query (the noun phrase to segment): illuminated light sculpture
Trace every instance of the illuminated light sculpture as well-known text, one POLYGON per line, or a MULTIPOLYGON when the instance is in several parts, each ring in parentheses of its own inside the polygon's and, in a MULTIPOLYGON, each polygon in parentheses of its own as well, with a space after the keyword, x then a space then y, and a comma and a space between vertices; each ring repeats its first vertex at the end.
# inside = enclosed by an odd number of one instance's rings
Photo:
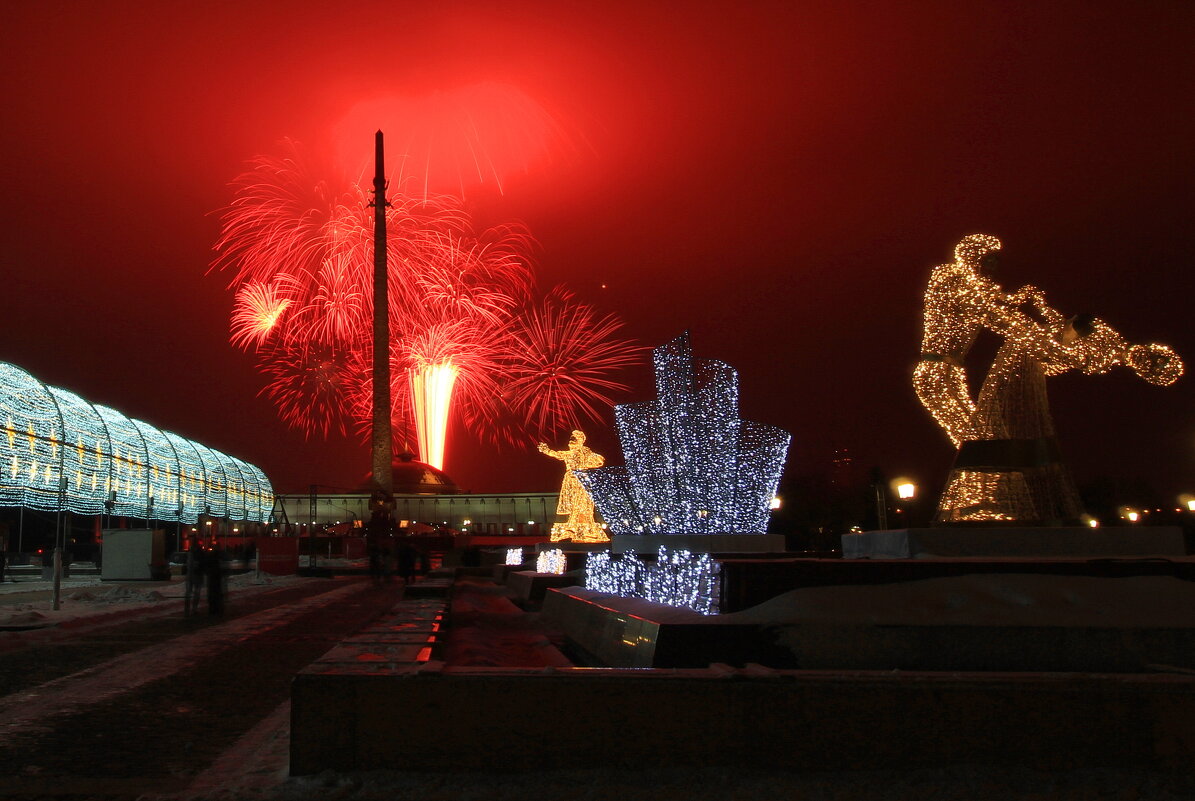
POLYGON ((523 552, 522 548, 508 548, 505 557, 505 565, 523 565, 523 552))
MULTIPOLYGON (((173 446, 164 433, 143 421, 132 420, 146 446, 148 470, 145 477, 147 481, 147 504, 152 516, 160 509, 172 510, 177 508, 178 485, 177 480, 177 456, 173 446)), ((245 519, 243 515, 236 519, 245 519)))
POLYGON ((1000 242, 995 237, 977 234, 964 238, 955 249, 955 262, 934 268, 926 294, 921 360, 914 373, 914 386, 919 398, 959 450, 939 504, 936 523, 1015 521, 1026 524, 1077 523, 1082 511, 1073 480, 1061 460, 1049 409, 1045 378, 1074 369, 1089 374, 1105 373, 1118 363, 1128 366, 1146 380, 1157 385, 1171 385, 1183 374, 1182 361, 1164 345, 1132 345, 1103 321, 1087 316, 1067 317, 1048 305, 1041 290, 1029 285, 1009 294, 984 274, 993 267, 1000 242), (967 385, 964 361, 979 332, 986 329, 1004 338, 976 399, 972 401, 967 385))
POLYGON ((963 440, 975 409, 967 383, 964 360, 993 310, 1026 299, 1007 296, 1000 287, 980 273, 983 261, 994 266, 1001 243, 996 237, 980 234, 966 236, 956 247, 954 261, 933 269, 924 299, 924 328, 920 360, 914 372, 914 387, 921 402, 930 412, 957 448, 963 440))
POLYGON ((791 436, 779 428, 739 419, 737 372, 723 362, 693 358, 687 333, 652 351, 657 400, 615 406, 615 420, 627 465, 604 467, 575 474, 593 498, 611 534, 720 534, 763 533, 767 529, 770 502, 775 495, 791 436))
POLYGON ((567 521, 552 525, 550 541, 571 540, 575 542, 607 542, 609 538, 602 527, 594 518, 594 502, 577 476, 584 471, 601 467, 605 461, 603 456, 594 452, 585 445, 585 433, 575 429, 571 434, 567 450, 560 451, 552 450, 544 442, 537 445, 539 452, 564 462, 565 471, 560 491, 556 515, 567 515, 567 521))
POLYGON ((621 558, 616 558, 609 552, 587 554, 585 589, 627 597, 641 598, 658 603, 691 609, 702 614, 711 615, 719 613, 720 567, 707 553, 693 554, 686 550, 671 550, 660 546, 655 564, 644 563, 634 552, 625 552, 621 558))
POLYGON ((92 515, 104 513, 137 518, 194 523, 203 514, 260 522, 269 521, 275 501, 271 485, 260 469, 139 420, 130 419, 113 408, 91 403, 66 390, 44 384, 14 364, 0 364, 0 505, 92 515))
POLYGON ((536 572, 543 573, 562 574, 566 572, 566 559, 562 550, 558 549, 549 549, 538 552, 536 566, 536 572))
POLYGON ((66 505, 82 514, 102 514, 105 510, 105 500, 110 479, 109 466, 95 446, 107 442, 107 433, 102 420, 94 407, 78 396, 58 387, 46 386, 62 414, 63 421, 72 420, 77 428, 76 436, 63 443, 66 449, 63 453, 63 472, 66 479, 66 505))
POLYGON ((199 455, 203 463, 205 476, 204 493, 206 507, 210 515, 216 517, 224 517, 227 513, 227 498, 226 479, 223 463, 216 457, 215 452, 200 443, 194 442, 192 446, 199 455))
MULTIPOLYGON (((206 503, 203 499, 206 485, 206 471, 205 464, 194 443, 171 432, 163 432, 172 445, 177 459, 177 467, 174 471, 178 477, 179 493, 177 508, 184 510, 198 509, 201 514, 206 507, 206 503)), ((268 488, 268 481, 264 486, 268 488)))

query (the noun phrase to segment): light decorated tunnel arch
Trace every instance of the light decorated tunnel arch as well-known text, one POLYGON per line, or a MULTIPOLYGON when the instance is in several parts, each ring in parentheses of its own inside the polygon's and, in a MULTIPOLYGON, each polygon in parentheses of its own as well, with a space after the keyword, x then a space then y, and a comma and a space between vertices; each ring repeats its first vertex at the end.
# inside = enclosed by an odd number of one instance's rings
POLYGON ((0 506, 22 506, 43 510, 95 515, 104 513, 138 518, 195 523, 201 515, 259 522, 269 521, 275 498, 271 484, 259 468, 178 435, 128 417, 113 408, 91 403, 67 390, 45 384, 15 364, 0 363, 0 506))

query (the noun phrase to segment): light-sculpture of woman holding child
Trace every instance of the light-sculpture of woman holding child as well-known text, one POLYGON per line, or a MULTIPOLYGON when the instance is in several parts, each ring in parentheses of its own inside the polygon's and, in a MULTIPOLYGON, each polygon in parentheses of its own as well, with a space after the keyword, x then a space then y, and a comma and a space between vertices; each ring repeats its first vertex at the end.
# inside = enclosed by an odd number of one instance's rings
POLYGON ((556 515, 567 515, 567 521, 553 525, 550 537, 551 541, 571 540, 575 542, 606 542, 610 539, 601 525, 595 521, 593 500, 574 474, 574 471, 602 467, 604 463, 604 457, 594 452, 585 445, 585 434, 579 430, 574 430, 571 435, 567 450, 560 451, 552 450, 544 443, 539 443, 537 449, 543 454, 563 461, 565 468, 556 515))

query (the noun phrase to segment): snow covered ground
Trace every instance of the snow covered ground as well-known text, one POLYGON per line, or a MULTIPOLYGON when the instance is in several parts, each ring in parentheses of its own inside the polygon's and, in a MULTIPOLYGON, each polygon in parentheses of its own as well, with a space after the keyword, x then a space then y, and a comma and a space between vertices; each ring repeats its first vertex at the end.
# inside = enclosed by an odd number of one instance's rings
MULTIPOLYGON (((668 801, 672 799, 810 799, 966 799, 1055 798, 1195 799, 1195 783, 1191 776, 1158 774, 1142 770, 1103 768, 1047 773, 1026 768, 961 765, 930 769, 797 772, 784 769, 659 768, 652 764, 652 743, 636 743, 628 732, 628 746, 642 751, 645 765, 637 770, 584 767, 583 717, 570 716, 568 731, 579 738, 577 766, 549 765, 535 773, 386 771, 326 773, 307 777, 288 778, 289 704, 281 706, 196 779, 184 793, 156 798, 229 800, 248 798, 306 801, 310 799, 443 801, 473 799, 619 799, 623 801, 668 801)), ((813 620, 884 625, 978 622, 987 625, 1195 626, 1195 585, 1169 578, 1095 579, 1024 574, 961 577, 903 584, 801 589, 722 620, 787 625, 813 620)), ((24 619, 56 623, 99 621, 116 609, 152 610, 181 602, 183 582, 109 585, 83 578, 64 582, 62 610, 49 610, 49 600, 5 602, 46 587, 0 585, 0 622, 24 619)), ((709 618, 639 600, 604 596, 603 604, 650 616, 709 618)), ((303 579, 293 577, 256 579, 249 573, 229 578, 230 591, 248 591, 303 579)))
MULTIPOLYGON (((70 623, 80 623, 89 618, 113 617, 115 613, 151 612, 153 608, 167 609, 182 603, 186 581, 178 576, 169 581, 135 582, 102 582, 98 576, 79 576, 62 580, 60 591, 60 609, 52 609, 52 581, 32 580, 6 581, 0 585, 0 638, 13 635, 17 630, 42 628, 70 623)), ((295 576, 255 576, 252 572, 228 576, 226 587, 229 593, 238 594, 283 586, 301 580, 295 576)))
POLYGON ((789 591, 750 609, 724 615, 704 616, 692 611, 634 598, 622 597, 574 588, 565 591, 600 602, 604 606, 662 622, 743 623, 780 626, 804 623, 859 625, 1106 626, 1111 627, 1195 627, 1195 583, 1165 576, 1142 576, 1123 578, 1007 573, 1003 574, 977 574, 885 584, 814 587, 789 591))

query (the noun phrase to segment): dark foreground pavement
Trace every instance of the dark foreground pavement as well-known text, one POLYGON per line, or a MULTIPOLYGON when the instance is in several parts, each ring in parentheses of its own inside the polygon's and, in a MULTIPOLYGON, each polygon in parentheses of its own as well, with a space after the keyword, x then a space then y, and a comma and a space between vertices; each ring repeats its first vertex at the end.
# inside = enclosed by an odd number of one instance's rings
POLYGON ((182 792, 218 760, 237 742, 286 703, 294 672, 391 607, 401 595, 401 585, 371 586, 366 580, 354 579, 311 579, 240 597, 232 595, 226 616, 184 618, 181 612, 136 615, 100 626, 77 625, 61 631, 38 632, 15 644, 9 639, 0 655, 0 798, 135 798, 145 794, 182 792))
MULTIPOLYGON (((557 699, 549 722, 528 722, 520 743, 530 753, 546 754, 545 743, 565 741, 573 756, 541 759, 536 769, 516 771, 502 765, 442 770, 329 771, 311 776, 287 778, 289 695, 293 674, 393 606, 401 595, 400 584, 375 588, 361 580, 300 579, 232 598, 227 616, 219 621, 202 616, 188 620, 168 607, 108 617, 106 624, 77 623, 0 640, 0 799, 211 799, 337 799, 341 801, 496 799, 617 799, 621 801, 670 801, 678 799, 917 799, 1183 799, 1195 797, 1191 773, 1147 771, 1114 766, 1045 772, 1026 765, 953 765, 864 769, 868 754, 860 752, 858 769, 817 769, 799 754, 779 758, 776 765, 664 767, 656 756, 671 743, 645 738, 630 709, 623 729, 604 743, 632 755, 619 766, 595 766, 591 708, 575 698, 557 699)), ((478 665, 512 651, 511 637, 543 646, 531 619, 522 620, 495 595, 479 587, 455 606, 461 637, 451 644, 455 656, 478 665)), ((730 727, 715 715, 690 736, 725 742, 730 727)), ((482 699, 469 715, 482 722, 495 716, 493 699, 482 699)), ((443 729, 444 717, 425 716, 410 725, 443 729)), ((596 703, 619 704, 617 693, 596 703)))

